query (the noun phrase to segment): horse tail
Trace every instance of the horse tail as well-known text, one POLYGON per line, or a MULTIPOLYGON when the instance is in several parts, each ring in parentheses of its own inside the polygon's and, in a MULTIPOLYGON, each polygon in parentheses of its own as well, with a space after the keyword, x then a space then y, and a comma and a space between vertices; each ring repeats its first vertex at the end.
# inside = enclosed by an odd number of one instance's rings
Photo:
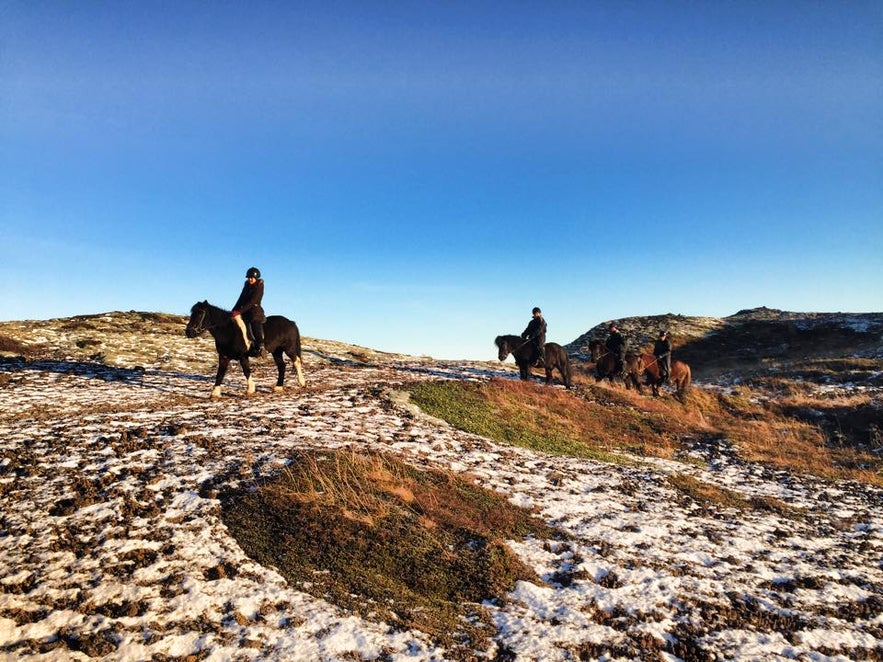
POLYGON ((690 366, 684 362, 685 372, 684 380, 682 390, 687 390, 691 385, 691 378, 692 380, 691 370, 690 366))

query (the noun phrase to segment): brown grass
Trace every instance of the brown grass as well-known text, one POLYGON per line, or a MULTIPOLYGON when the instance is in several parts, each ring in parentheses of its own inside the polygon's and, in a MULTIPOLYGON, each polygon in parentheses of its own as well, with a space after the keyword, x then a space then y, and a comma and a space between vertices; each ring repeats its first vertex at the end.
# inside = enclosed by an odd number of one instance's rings
POLYGON ((691 499, 702 506, 717 511, 722 508, 729 508, 744 511, 759 510, 777 513, 793 517, 798 511, 785 503, 772 497, 761 497, 747 498, 737 492, 698 480, 685 474, 677 473, 668 476, 668 484, 681 494, 691 499))
MULTIPOLYGON (((694 389, 689 400, 702 411, 705 418, 713 428, 735 445, 741 457, 752 462, 757 462, 780 469, 813 475, 832 480, 848 479, 883 485, 883 459, 871 452, 870 448, 832 443, 832 438, 819 423, 800 415, 800 411, 825 409, 831 402, 793 395, 781 400, 767 398, 768 393, 743 387, 730 394, 720 394, 694 389)), ((862 397, 848 397, 833 401, 853 411, 869 403, 862 397)))
POLYGON ((421 629, 445 646, 486 649, 488 633, 494 631, 481 604, 482 600, 502 600, 518 580, 542 581, 508 549, 505 540, 531 535, 550 537, 559 535, 550 527, 510 503, 501 495, 482 489, 468 479, 444 471, 421 471, 387 455, 361 455, 350 452, 304 452, 296 454, 284 475, 263 484, 257 490, 231 495, 224 500, 223 519, 247 554, 260 563, 276 567, 292 584, 362 615, 421 629))
POLYGON ((465 430, 501 441, 547 452, 617 461, 610 451, 626 451, 632 454, 671 458, 702 436, 722 437, 733 444, 742 458, 779 469, 835 480, 848 479, 883 485, 883 460, 872 445, 880 440, 880 412, 871 398, 859 397, 812 399, 795 393, 779 401, 767 391, 743 386, 725 394, 693 387, 683 399, 668 396, 657 398, 596 382, 587 373, 579 372, 574 393, 537 384, 503 379, 480 385, 451 382, 412 385, 412 396, 427 412, 465 430), (827 411, 844 430, 850 422, 854 440, 863 434, 868 444, 844 443, 816 420, 799 415, 802 410, 827 411))
POLYGON ((653 399, 630 391, 580 382, 575 393, 526 382, 502 379, 483 384, 453 382, 419 383, 411 386, 412 398, 429 414, 441 418, 462 429, 508 443, 546 452, 624 462, 621 456, 611 456, 611 450, 670 458, 680 449, 680 438, 705 433, 705 426, 701 413, 674 399, 653 399))
POLYGON ((28 347, 18 340, 6 335, 0 334, 0 352, 15 354, 21 356, 25 356, 28 352, 28 347))

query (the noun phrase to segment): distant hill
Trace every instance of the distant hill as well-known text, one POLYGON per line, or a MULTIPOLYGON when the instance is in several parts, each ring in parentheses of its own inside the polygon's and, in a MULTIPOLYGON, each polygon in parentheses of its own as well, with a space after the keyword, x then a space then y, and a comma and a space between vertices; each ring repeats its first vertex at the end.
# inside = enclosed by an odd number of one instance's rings
MULTIPOLYGON (((883 359, 883 313, 799 313, 761 307, 742 311, 724 318, 697 317, 669 314, 618 319, 617 324, 634 349, 650 350, 660 329, 667 329, 670 333, 676 357, 690 364, 696 377, 711 379, 734 370, 744 373, 774 367, 789 368, 815 361, 835 359, 883 359)), ((567 350, 575 360, 589 361, 588 344, 592 338, 605 339, 608 334, 609 321, 597 325, 566 346, 567 350)))

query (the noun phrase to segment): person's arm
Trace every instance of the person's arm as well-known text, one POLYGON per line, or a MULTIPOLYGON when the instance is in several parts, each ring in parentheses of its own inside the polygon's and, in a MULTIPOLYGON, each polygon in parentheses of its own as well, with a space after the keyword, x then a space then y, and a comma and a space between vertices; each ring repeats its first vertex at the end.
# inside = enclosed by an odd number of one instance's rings
POLYGON ((242 294, 237 302, 234 312, 244 313, 259 305, 262 300, 264 289, 263 281, 257 281, 254 286, 248 286, 244 287, 242 294))

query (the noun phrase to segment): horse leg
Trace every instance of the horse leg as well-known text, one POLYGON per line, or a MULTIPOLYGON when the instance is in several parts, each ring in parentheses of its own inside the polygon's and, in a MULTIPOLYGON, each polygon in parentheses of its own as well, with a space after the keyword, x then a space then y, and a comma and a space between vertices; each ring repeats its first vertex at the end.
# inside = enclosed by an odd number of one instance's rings
POLYGON ((211 395, 212 398, 217 398, 221 396, 221 384, 227 371, 230 359, 224 356, 219 356, 218 368, 214 385, 211 395))
POLYGON ((551 385, 553 381, 553 374, 552 376, 553 371, 551 367, 547 364, 545 367, 545 385, 551 385))
POLYGON ((660 392, 660 386, 661 382, 660 375, 654 364, 644 369, 647 383, 650 385, 653 396, 658 397, 660 392))
POLYGON ((293 359, 294 366, 296 371, 297 375, 298 384, 302 387, 304 387, 306 383, 303 370, 303 363, 301 357, 297 354, 293 359))
POLYGON ((239 361, 246 379, 247 387, 247 394, 251 395, 255 393, 255 385, 254 381, 251 376, 251 371, 248 357, 244 356, 239 361))
POLYGON ((282 348, 278 348, 271 353, 277 367, 277 382, 274 388, 274 392, 281 392, 284 388, 284 384, 285 370, 286 370, 282 348))
POLYGON ((530 370, 528 363, 523 362, 518 364, 520 377, 521 380, 529 380, 529 376, 530 370))

